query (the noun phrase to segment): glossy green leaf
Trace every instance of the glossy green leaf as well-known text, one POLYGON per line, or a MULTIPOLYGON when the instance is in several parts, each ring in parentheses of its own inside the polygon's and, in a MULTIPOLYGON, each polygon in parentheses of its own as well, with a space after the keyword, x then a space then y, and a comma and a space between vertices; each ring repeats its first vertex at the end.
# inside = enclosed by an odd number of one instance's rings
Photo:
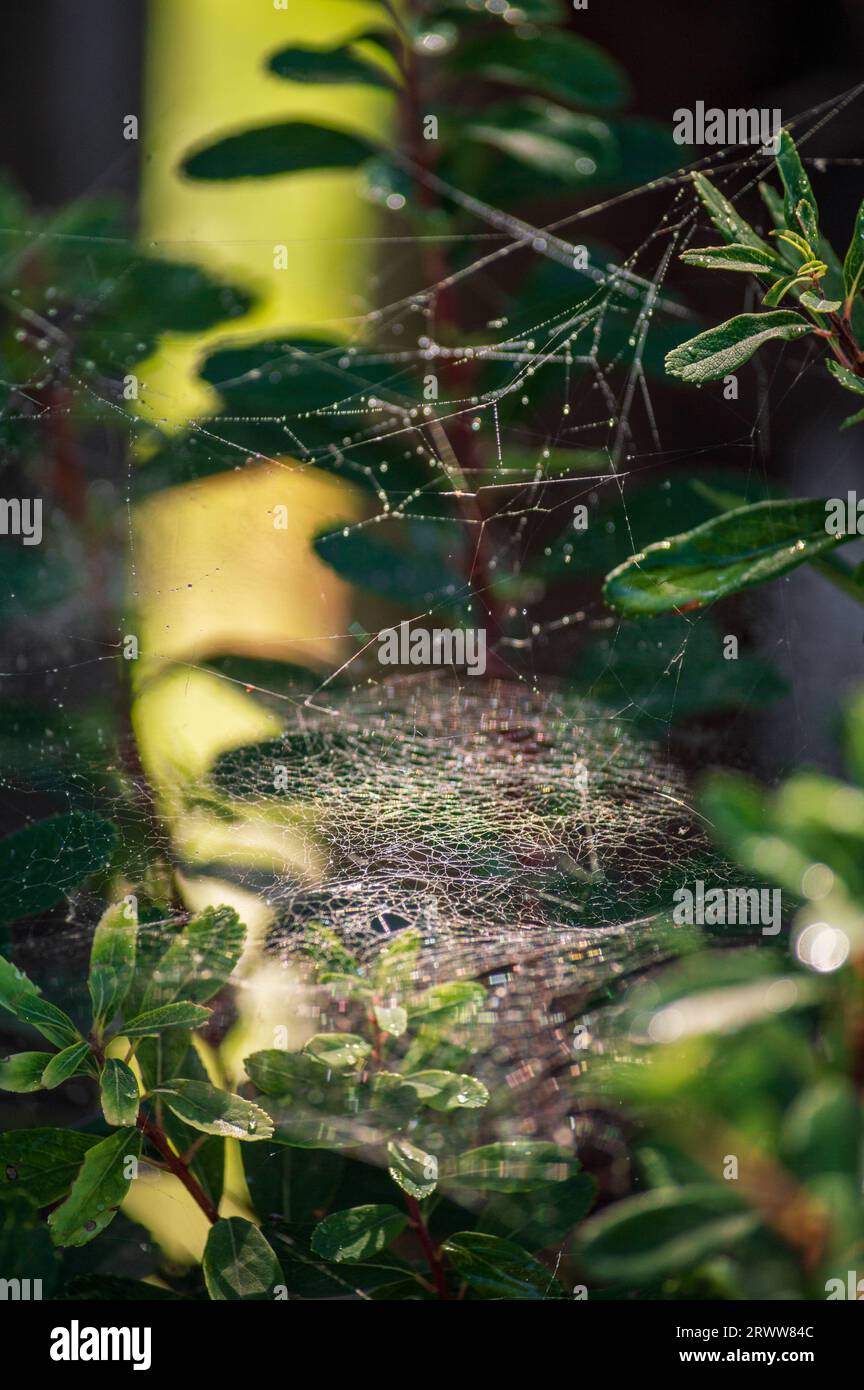
POLYGON ((88 985, 92 1003, 95 1028, 99 1031, 111 1020, 122 1005, 134 977, 137 934, 137 909, 131 900, 124 900, 108 907, 102 916, 94 934, 91 952, 88 985))
POLYGON ((269 70, 278 76, 297 83, 334 85, 357 84, 392 89, 395 85, 393 77, 384 67, 369 60, 348 46, 325 49, 318 49, 292 46, 280 50, 272 56, 267 65, 269 70))
POLYGON ((784 213, 786 226, 791 229, 799 229, 814 247, 818 239, 818 218, 816 202, 810 182, 799 156, 793 138, 785 127, 780 133, 779 147, 775 159, 784 189, 784 213))
POLYGON ((564 1297, 563 1289, 551 1271, 530 1255, 519 1245, 491 1234, 471 1231, 455 1234, 443 1243, 442 1250, 448 1262, 475 1293, 486 1299, 516 1299, 528 1301, 564 1297))
POLYGON ((140 1152, 142 1139, 140 1132, 132 1127, 117 1131, 88 1150, 66 1201, 52 1212, 48 1221, 54 1243, 60 1246, 76 1246, 86 1244, 110 1222, 128 1190, 140 1152))
POLYGON ((155 967, 141 1003, 141 1013, 147 1013, 179 1000, 203 1004, 226 984, 242 953, 245 940, 245 929, 234 910, 225 906, 207 908, 191 920, 174 939, 155 967))
POLYGON ((114 1126, 129 1126, 135 1124, 139 1107, 139 1091, 137 1079, 131 1068, 120 1059, 108 1058, 105 1063, 100 1080, 100 1095, 103 1114, 107 1123, 114 1126))
POLYGON ((161 1006, 137 1015, 123 1024, 119 1031, 125 1036, 130 1038, 156 1035, 168 1029, 193 1029, 203 1026, 211 1016, 212 1010, 203 1006, 183 1001, 161 1006))
POLYGON ((532 1193, 497 1194, 484 1205, 477 1230, 510 1240, 533 1252, 561 1245, 591 1208, 597 1194, 597 1184, 590 1175, 581 1173, 553 1186, 539 1189, 532 1193))
POLYGON ((65 1049, 82 1042, 81 1035, 70 1018, 61 1010, 40 996, 31 996, 19 1002, 16 1012, 19 1019, 30 1024, 58 1048, 65 1049))
POLYGON ((0 1135, 0 1198, 24 1199, 38 1208, 56 1202, 68 1192, 80 1169, 86 1153, 100 1142, 97 1136, 62 1129, 37 1127, 31 1129, 13 1130, 0 1135))
POLYGON ((729 244, 743 244, 770 256, 774 255, 772 249, 740 215, 735 207, 705 175, 698 172, 693 175, 694 185, 715 226, 729 244))
POLYGON ((261 1108, 238 1096, 214 1087, 207 1082, 175 1078, 168 1086, 161 1086, 157 1092, 175 1115, 195 1129, 210 1134, 247 1141, 257 1141, 272 1138, 273 1126, 269 1116, 261 1108))
POLYGON ((75 1075, 92 1071, 86 1064, 91 1055, 90 1044, 84 1040, 72 1044, 51 1058, 43 1072, 42 1083, 45 1089, 53 1089, 75 1075))
POLYGON ((504 1141, 486 1145, 466 1151, 458 1156, 451 1177, 455 1183, 487 1191, 510 1192, 526 1192, 567 1180, 576 1174, 580 1166, 578 1160, 564 1152, 556 1144, 540 1141, 504 1141))
POLYGON ((39 1090, 42 1086, 42 1074, 52 1055, 47 1052, 23 1052, 0 1059, 0 1090, 18 1093, 24 1093, 39 1090))
POLYGON ((734 372, 748 361, 761 346, 772 340, 793 341, 814 331, 814 326, 794 311, 778 310, 770 313, 743 314, 702 333, 668 353, 666 359, 666 372, 689 382, 701 382, 717 379, 734 372))
POLYGON ((347 1033, 317 1034, 310 1038, 304 1046, 304 1054, 321 1063, 328 1068, 338 1071, 352 1071, 360 1069, 372 1050, 370 1046, 361 1036, 347 1033))
POLYGON ((592 1276, 605 1280, 645 1281, 679 1273, 713 1254, 726 1254, 759 1227, 759 1217, 744 1206, 740 1197, 729 1188, 705 1184, 658 1190, 623 1199, 587 1220, 580 1232, 579 1252, 592 1276))
POLYGON ((489 1093, 484 1084, 473 1077, 444 1070, 431 1069, 408 1074, 400 1078, 402 1084, 412 1090, 423 1104, 436 1111, 445 1112, 457 1109, 470 1109, 482 1107, 488 1103, 489 1093))
POLYGON ((221 1220, 211 1227, 205 1248, 203 1260, 203 1272, 210 1300, 235 1300, 258 1301, 272 1300, 276 1295, 277 1288, 283 1284, 282 1268, 274 1252, 261 1232, 249 1221, 237 1216, 221 1220))
POLYGON ((859 207, 852 236, 843 265, 844 290, 846 301, 846 311, 849 312, 857 294, 861 291, 864 274, 864 200, 859 207))
POLYGON ((855 394, 864 395, 864 378, 858 376, 833 358, 826 358, 826 367, 840 384, 846 389, 855 394))
POLYGON ((687 264, 704 268, 754 273, 758 275, 776 275, 781 264, 778 258, 769 251, 763 251, 756 247, 733 243, 723 247, 709 247, 685 251, 679 258, 687 264))
POLYGON ((825 529, 826 515, 824 500, 765 502, 729 511, 689 531, 653 544, 615 569, 607 576, 604 591, 608 603, 629 616, 649 616, 701 606, 750 586, 775 578, 841 543, 847 537, 828 534, 825 529))
POLYGON ((0 957, 0 1006, 17 1015, 19 1006, 28 999, 38 998, 41 993, 39 987, 34 984, 25 973, 4 957, 0 957))
POLYGON ((311 1247, 314 1253, 327 1260, 339 1263, 355 1263, 374 1257, 401 1234, 407 1225, 407 1216, 391 1205, 375 1204, 359 1206, 333 1213, 318 1224, 312 1236, 311 1247))
POLYGON ((416 1199, 421 1200, 429 1196, 436 1189, 438 1177, 438 1162, 436 1157, 420 1148, 401 1135, 387 1143, 387 1153, 389 1160, 388 1170, 391 1177, 403 1190, 416 1199))
POLYGON ((188 178, 199 180, 230 180, 267 177, 302 172, 352 169, 376 153, 376 147, 363 138, 347 131, 301 121, 287 121, 230 134, 187 155, 180 168, 188 178))
POLYGON ((115 842, 115 832, 110 823, 99 816, 84 812, 73 812, 24 827, 0 841, 0 924, 31 916, 51 907, 93 874, 107 867, 115 842))

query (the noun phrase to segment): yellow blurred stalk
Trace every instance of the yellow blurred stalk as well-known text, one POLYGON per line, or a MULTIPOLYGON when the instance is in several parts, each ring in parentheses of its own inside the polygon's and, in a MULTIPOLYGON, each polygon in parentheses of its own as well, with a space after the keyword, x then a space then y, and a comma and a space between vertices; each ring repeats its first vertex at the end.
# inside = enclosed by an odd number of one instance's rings
MULTIPOLYGON (((226 133, 277 119, 319 119, 371 136, 384 136, 393 117, 393 97, 372 88, 295 85, 266 73, 265 58, 290 42, 327 48, 382 22, 382 7, 353 0, 291 0, 284 10, 268 0, 151 0, 147 41, 146 107, 143 125, 142 242, 158 255, 199 263, 259 295, 249 315, 202 335, 169 335, 140 370, 142 412, 172 430, 215 410, 215 398, 196 378, 197 363, 218 343, 241 335, 248 341, 295 331, 353 337, 368 308, 376 212, 360 195, 357 173, 331 172, 220 184, 185 182, 176 170, 187 149, 226 133), (287 270, 274 269, 274 247, 288 247, 287 270)), ((188 814, 182 788, 199 787, 215 757, 226 749, 273 735, 279 723, 245 688, 199 668, 208 657, 233 654, 310 663, 330 671, 348 654, 349 591, 311 551, 310 540, 324 525, 357 515, 358 499, 346 485, 288 459, 248 467, 160 493, 135 508, 132 544, 132 600, 141 654, 135 670, 133 721, 142 762, 183 857, 192 868, 181 882, 190 907, 223 901, 236 905, 255 935, 266 928, 267 912, 253 895, 194 872, 194 863, 235 862, 287 872, 297 864, 297 848, 289 826, 253 821, 240 831, 204 811, 188 814), (274 529, 273 510, 285 506, 289 529, 274 529)), ((207 1223, 174 1179, 157 1174, 134 1185, 124 1210, 146 1224, 170 1256, 183 1263, 201 1256, 207 1223)), ((239 993, 243 1028, 215 1067, 236 1080, 240 1057, 290 1011, 291 983, 271 970, 239 993)), ((223 1201, 224 1211, 244 1210, 236 1152, 229 1163, 229 1187, 240 1196, 223 1201)))

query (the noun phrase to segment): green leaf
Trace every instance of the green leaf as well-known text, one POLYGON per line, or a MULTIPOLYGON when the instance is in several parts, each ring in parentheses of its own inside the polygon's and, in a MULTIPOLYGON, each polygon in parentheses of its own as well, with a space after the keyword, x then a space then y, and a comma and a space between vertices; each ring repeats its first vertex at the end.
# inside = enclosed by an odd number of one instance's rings
POLYGON ((822 298, 820 295, 807 291, 800 295, 799 303, 813 313, 828 314, 837 312, 842 306, 841 301, 822 298))
POLYGON ((555 1144, 541 1141, 503 1141, 468 1150, 458 1156, 452 1176, 453 1182, 478 1189, 502 1192, 526 1192, 567 1180, 575 1175, 580 1166, 578 1160, 567 1154, 555 1144))
POLYGON ((52 1212, 48 1221, 54 1243, 59 1246, 76 1246, 86 1244, 108 1224, 128 1191, 134 1167, 130 1160, 137 1160, 140 1153, 142 1137, 138 1129, 128 1128, 117 1131, 88 1150, 66 1201, 52 1212))
POLYGON ((843 1174, 853 1178, 858 1192, 861 1185, 860 1176, 861 1146, 864 1127, 861 1104, 853 1086, 847 1079, 838 1076, 824 1078, 799 1094, 784 1119, 780 1145, 781 1156, 786 1166, 800 1179, 806 1182, 826 1174, 843 1174))
POLYGON ((93 1007, 94 1023, 98 1034, 114 1016, 122 1005, 134 977, 137 933, 137 909, 130 900, 125 900, 109 906, 102 916, 94 934, 91 952, 88 985, 93 1007))
POLYGON ((310 84, 318 83, 331 85, 360 84, 392 89, 395 85, 393 77, 381 66, 364 58, 348 46, 326 49, 317 49, 291 46, 280 50, 272 56, 267 65, 269 71, 280 77, 299 83, 310 84))
POLYGON ((241 955, 245 939, 245 929, 233 908, 223 907, 209 907, 192 919, 174 939, 156 966, 141 1003, 141 1013, 147 1013, 180 999, 187 999, 198 1004, 204 1003, 226 984, 241 955))
POLYGON ((114 1126, 129 1126, 135 1124, 139 1107, 139 1093, 138 1082, 132 1069, 122 1060, 110 1058, 105 1062, 100 1081, 100 1094, 103 1114, 107 1123, 114 1126))
POLYGON ((864 409, 863 409, 845 418, 840 427, 843 430, 860 423, 864 420, 864 409))
POLYGON ((462 1232, 450 1237, 442 1246, 442 1251, 459 1276, 475 1292, 484 1298, 492 1300, 506 1299, 533 1300, 564 1297, 564 1291, 552 1273, 518 1245, 494 1235, 477 1232, 462 1232))
POLYGON ((259 1090, 267 1094, 280 1095, 291 1092, 292 1088, 326 1083, 328 1069, 324 1064, 304 1055, 274 1048, 256 1052, 243 1060, 246 1072, 259 1090))
POLYGON ((73 812, 67 815, 59 815, 19 830, 0 841, 0 924, 11 922, 45 911, 92 875, 107 866, 115 844, 115 832, 110 823, 99 816, 83 812, 73 812))
POLYGON ((40 1052, 22 1052, 0 1060, 0 1090, 18 1093, 32 1092, 40 1089, 42 1085, 42 1074, 51 1058, 52 1054, 40 1052))
POLYGON ((420 1201, 430 1195, 436 1188, 438 1176, 438 1163, 437 1158, 413 1144, 404 1137, 399 1136, 387 1143, 387 1153, 390 1161, 388 1170, 391 1177, 403 1190, 420 1201))
POLYGON ((654 1191, 626 1198, 588 1219, 581 1229, 579 1251, 591 1274, 603 1280, 646 1281, 680 1274, 713 1254, 727 1254, 737 1243, 754 1232, 759 1225, 759 1216, 745 1208, 736 1193, 718 1186, 694 1185, 654 1191))
POLYGON ((304 1054, 323 1064, 328 1068, 338 1071, 354 1071, 360 1069, 372 1050, 370 1046, 361 1036, 347 1033, 317 1034, 308 1040, 303 1049, 304 1054))
POLYGON ((852 304, 862 287, 862 276, 864 276, 864 200, 859 207, 852 236, 843 265, 843 277, 846 302, 846 314, 850 313, 852 304))
POLYGON ((486 988, 478 982, 467 980, 456 980, 433 986, 423 993, 408 1009, 412 1022, 441 1024, 447 1023, 470 1022, 485 1003, 486 988))
POLYGON ((211 1227, 206 1244, 203 1259, 203 1272, 210 1300, 235 1300, 258 1301, 273 1300, 277 1286, 283 1285, 282 1269, 274 1252, 261 1232, 250 1221, 237 1217, 221 1220, 211 1227))
POLYGON ((161 1006, 138 1015, 123 1024, 119 1031, 128 1038, 136 1037, 153 1036, 167 1029, 193 1029, 203 1026, 212 1015, 212 1010, 203 1006, 185 1001, 178 1002, 161 1006))
POLYGON ((799 229, 814 247, 819 237, 817 207, 812 188, 790 133, 785 128, 780 131, 779 147, 775 160, 784 188, 784 213, 786 225, 789 229, 799 229))
POLYGON ((272 1138, 273 1126, 269 1116, 257 1106, 234 1094, 218 1089, 203 1081, 176 1079, 168 1086, 162 1086, 154 1093, 162 1096, 166 1104, 176 1116, 194 1128, 205 1133, 248 1141, 255 1141, 272 1138))
POLYGON ((514 1241, 532 1252, 562 1244, 590 1209, 596 1196, 597 1184, 590 1175, 581 1173, 563 1182, 540 1189, 531 1194, 498 1194, 484 1206, 477 1230, 514 1241))
POLYGON ((417 606, 440 605, 464 595, 465 580, 451 567, 439 551, 422 552, 417 550, 407 551, 374 536, 365 530, 351 529, 346 536, 341 529, 329 529, 315 537, 314 548, 318 556, 348 583, 362 588, 400 605, 417 606))
POLYGON ((819 500, 768 501, 729 511, 689 531, 651 545, 613 570, 607 577, 604 590, 607 603, 629 616, 649 616, 703 605, 750 586, 777 577, 848 538, 827 533, 825 503, 819 500))
POLYGON ((375 1204, 355 1207, 333 1213, 318 1224, 312 1236, 311 1247, 314 1253, 327 1260, 339 1263, 357 1263, 375 1256, 400 1235, 407 1225, 407 1216, 391 1205, 375 1204))
POLYGON ((19 1019, 29 1023, 58 1048, 65 1049, 81 1042, 83 1038, 72 1021, 63 1011, 39 996, 31 996, 19 1002, 16 1012, 19 1019))
POLYGON ((404 1007, 397 1005, 385 1006, 381 1005, 374 1005, 374 1014, 377 1026, 380 1031, 391 1036, 398 1037, 403 1035, 407 1029, 408 1019, 407 1011, 404 1007))
POLYGON ((761 251, 769 256, 773 255, 772 249, 739 214, 734 206, 711 182, 705 175, 697 172, 693 176, 694 185, 715 226, 729 244, 743 244, 761 251))
POLYGON ((782 261, 770 250, 744 244, 732 243, 724 247, 709 247, 685 251, 679 258, 687 264, 700 267, 743 272, 749 272, 760 275, 775 275, 782 267, 782 261))
POLYGON ((100 1142, 98 1137, 69 1130, 49 1128, 8 1131, 0 1136, 0 1198, 25 1199, 37 1208, 56 1202, 68 1192, 88 1151, 100 1142))
POLYGON ((864 395, 864 379, 856 375, 833 358, 826 358, 826 364, 827 368, 839 383, 846 389, 856 394, 864 395))
POLYGON ((285 121, 232 134, 193 152, 182 161, 181 170, 188 178, 199 180, 227 180, 267 177, 300 172, 352 169, 377 153, 376 147, 364 138, 346 131, 301 121, 285 121))
POLYGON ((560 30, 552 34, 513 31, 483 38, 466 45, 449 60, 453 72, 511 85, 574 105, 602 108, 612 108, 623 104, 628 96, 628 86, 622 70, 603 50, 586 40, 560 30))
POLYGON ((4 958, 0 956, 0 1005, 17 1016, 20 1004, 28 999, 40 997, 41 990, 20 970, 15 965, 4 958))
POLYGON ((44 1088, 53 1089, 75 1075, 90 1070, 85 1064, 91 1055, 90 1044, 84 1040, 72 1044, 54 1056, 45 1067, 42 1078, 44 1088))
POLYGON ((422 1103, 436 1111, 445 1112, 460 1108, 469 1109, 482 1107, 488 1103, 489 1093, 485 1085, 474 1077, 445 1070, 426 1070, 399 1077, 401 1084, 412 1089, 422 1103))
POLYGON ((666 357, 666 369, 669 374, 690 382, 700 382, 722 378, 745 364, 764 343, 773 340, 792 341, 815 331, 814 326, 794 311, 778 310, 771 313, 743 314, 704 332, 669 352, 666 357))

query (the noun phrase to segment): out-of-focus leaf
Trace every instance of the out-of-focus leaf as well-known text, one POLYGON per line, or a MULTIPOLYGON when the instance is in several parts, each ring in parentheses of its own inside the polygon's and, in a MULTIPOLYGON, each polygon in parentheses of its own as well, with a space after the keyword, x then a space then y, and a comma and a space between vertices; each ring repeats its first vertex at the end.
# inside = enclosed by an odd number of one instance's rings
POLYGON ((853 1177, 856 1188, 860 1192, 863 1123, 861 1103, 851 1082, 840 1076, 823 1079, 801 1093, 785 1117, 781 1138, 781 1153, 787 1167, 804 1181, 835 1173, 853 1177))
POLYGON ((199 180, 228 180, 268 177, 300 172, 352 169, 376 153, 376 147, 364 138, 346 131, 301 121, 287 121, 230 134, 187 155, 181 164, 181 171, 189 178, 199 180))
POLYGON ((371 591, 393 602, 410 606, 442 604, 455 599, 465 592, 465 580, 456 572, 455 557, 432 553, 427 554, 401 550, 371 535, 368 529, 353 529, 346 536, 343 530, 329 530, 317 536, 314 545, 317 554, 347 582, 371 591))
POLYGON ((697 607, 784 574, 852 537, 831 535, 825 531, 825 502, 820 500, 767 501, 727 512, 689 531, 653 544, 612 571, 607 577, 604 590, 608 603, 629 616, 649 616, 697 607))
POLYGON ((312 1036, 304 1046, 304 1054, 328 1068, 337 1071, 354 1071, 361 1067, 371 1051, 370 1045, 360 1036, 347 1033, 339 1033, 327 1034, 323 1033, 312 1036))
POLYGON ((579 1254, 593 1276, 606 1280, 645 1281, 680 1272, 716 1253, 725 1253, 758 1228, 760 1218, 746 1207, 732 1190, 706 1184, 658 1190, 626 1198, 588 1219, 580 1231, 579 1254))
POLYGON ((623 104, 628 96, 628 86, 622 70, 604 51, 588 41, 566 32, 551 34, 513 31, 483 38, 466 45, 449 60, 454 72, 511 85, 574 105, 598 108, 611 108, 623 104))
POLYGON ((107 867, 115 845, 116 835, 110 823, 99 816, 84 812, 73 812, 66 815, 58 815, 16 831, 0 842, 0 923, 13 921, 39 913, 52 906, 93 874, 107 867))
POLYGON ((393 77, 384 67, 368 60, 348 46, 327 49, 317 49, 301 47, 289 47, 280 50, 271 57, 267 66, 275 75, 298 83, 335 85, 358 84, 392 89, 395 84, 393 77))

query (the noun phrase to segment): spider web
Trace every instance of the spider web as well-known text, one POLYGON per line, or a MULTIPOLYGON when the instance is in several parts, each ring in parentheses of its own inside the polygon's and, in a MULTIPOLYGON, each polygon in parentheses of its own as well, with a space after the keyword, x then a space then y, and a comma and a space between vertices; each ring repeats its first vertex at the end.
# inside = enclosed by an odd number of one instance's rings
MULTIPOLYGON (((532 601, 530 581, 507 610, 495 647, 499 679, 476 681, 449 671, 391 678, 374 660, 375 632, 321 634, 354 654, 293 683, 266 684, 212 664, 198 667, 244 687, 285 718, 285 734, 265 748, 228 754, 216 768, 206 797, 237 820, 288 827, 297 847, 295 873, 271 875, 251 867, 242 847, 211 869, 265 899, 274 915, 266 949, 288 964, 304 961, 309 923, 322 923, 355 952, 365 970, 394 934, 414 926, 423 940, 411 989, 459 976, 485 980, 495 1023, 481 1065, 522 1094, 523 1116, 559 1094, 558 1073, 585 1065, 585 1039, 574 1049, 573 1033, 585 1008, 611 997, 616 983, 682 947, 667 921, 672 887, 716 867, 685 779, 661 749, 641 737, 638 704, 623 685, 617 702, 593 699, 609 664, 577 695, 555 678, 554 649, 568 632, 604 633, 613 647, 623 629, 589 588, 573 609, 532 601), (272 781, 277 764, 288 777, 277 794, 272 781)), ((631 524, 630 485, 664 469, 667 460, 652 400, 651 353, 699 329, 694 313, 666 284, 671 263, 707 226, 686 169, 537 228, 412 167, 408 171, 476 220, 480 231, 459 236, 447 271, 355 318, 349 342, 282 351, 219 383, 230 406, 215 419, 194 419, 169 449, 198 471, 202 453, 236 470, 235 487, 260 463, 299 473, 318 467, 365 488, 366 514, 321 541, 396 535, 409 555, 424 548, 443 580, 415 600, 405 618, 419 624, 441 608, 478 622, 487 584, 516 584, 539 560, 578 570, 581 538, 568 523, 575 505, 617 503, 629 554, 645 541, 631 524), (485 305, 496 275, 517 260, 554 288, 548 313, 529 295, 527 319, 491 314, 467 343, 454 345, 438 332, 441 300, 458 289, 485 305), (573 267, 579 245, 608 211, 645 197, 660 200, 653 230, 627 258, 573 267), (276 394, 311 357, 333 386, 331 401, 296 413, 231 413, 230 394, 264 381, 276 394), (478 371, 479 389, 423 401, 416 384, 431 368, 443 383, 463 379, 466 367, 478 371), (555 454, 576 448, 587 454, 561 467, 555 454), (273 442, 260 448, 262 425, 273 442)), ((53 619, 17 614, 23 658, 3 678, 13 690, 39 676, 59 707, 75 670, 114 660, 114 651, 81 658, 81 644, 96 640, 83 602, 67 599, 53 619), (49 672, 34 657, 48 630, 56 650, 49 672)), ((59 793, 73 803, 100 777, 60 736, 44 769, 3 778, 9 792, 59 793)), ((771 173, 771 160, 758 152, 723 151, 699 162, 733 201, 771 173)), ((668 738, 686 651, 705 618, 690 614, 657 680, 671 701, 655 725, 668 738)), ((122 412, 92 374, 72 363, 62 373, 115 426, 122 412)), ((794 123, 807 156, 822 126, 859 94, 859 88, 794 123)), ((382 258, 403 247, 414 272, 431 262, 417 238, 381 237, 382 258)), ((71 903, 67 934, 90 930, 93 903, 71 903)), ((768 405, 767 384, 742 444, 755 459, 757 430, 768 405)), ((56 370, 67 345, 47 334, 45 369, 56 370)), ((152 437, 151 419, 132 413, 132 440, 152 437)), ((139 469, 147 487, 147 466, 131 464, 126 502, 133 506, 139 469)), ((799 346, 777 359, 805 371, 808 350, 799 346)), ((202 803, 201 788, 180 787, 187 806, 202 803)), ((124 819, 124 802, 108 795, 115 816, 124 819)))

